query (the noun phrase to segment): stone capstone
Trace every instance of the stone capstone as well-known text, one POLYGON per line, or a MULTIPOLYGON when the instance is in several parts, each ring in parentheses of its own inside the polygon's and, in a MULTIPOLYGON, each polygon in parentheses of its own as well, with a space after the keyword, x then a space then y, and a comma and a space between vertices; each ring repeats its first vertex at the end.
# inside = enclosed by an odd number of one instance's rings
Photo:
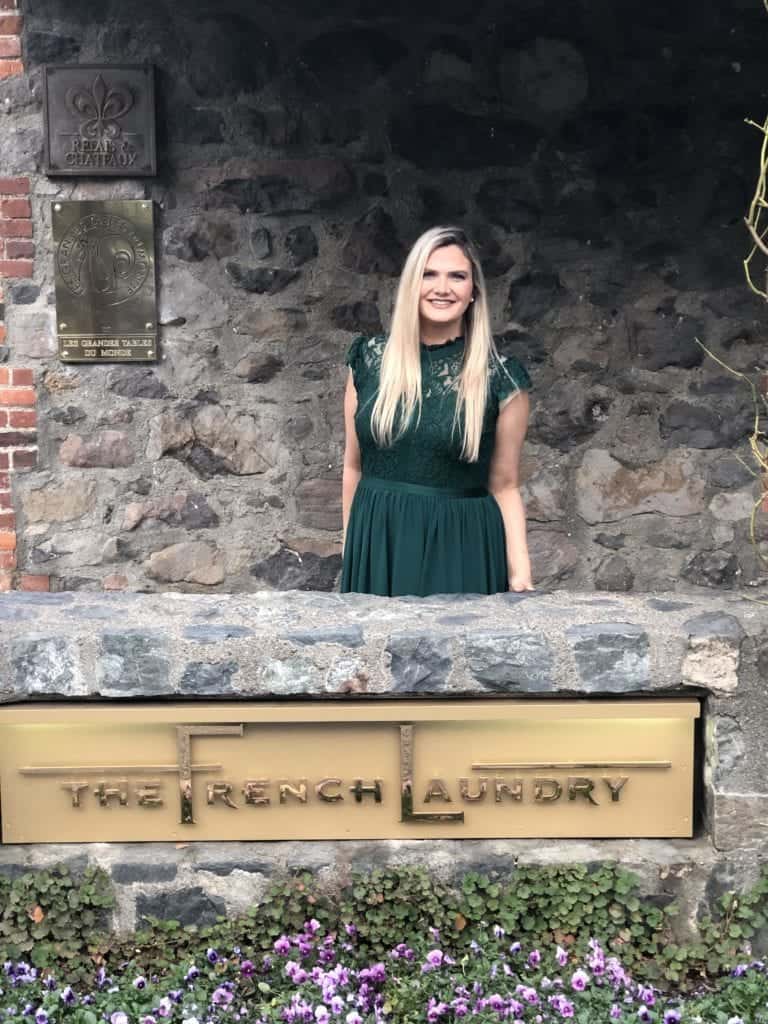
POLYGON ((207 695, 212 692, 231 693, 235 692, 233 677, 239 670, 239 666, 236 661, 231 660, 224 662, 215 663, 197 662, 190 662, 185 667, 179 685, 179 692, 183 695, 207 695))
POLYGON ((15 640, 10 646, 10 660, 16 688, 22 688, 31 695, 60 694, 72 695, 83 692, 78 665, 77 653, 66 638, 54 636, 38 636, 15 640))
POLYGON ((197 542, 191 541, 174 544, 152 554, 146 565, 147 574, 153 579, 163 582, 186 582, 209 586, 223 582, 225 575, 223 555, 215 545, 201 541, 197 542))
POLYGON ((78 435, 70 434, 60 446, 59 453, 61 460, 65 465, 81 468, 116 468, 131 466, 135 460, 134 450, 130 439, 125 433, 112 430, 106 430, 88 440, 78 435))

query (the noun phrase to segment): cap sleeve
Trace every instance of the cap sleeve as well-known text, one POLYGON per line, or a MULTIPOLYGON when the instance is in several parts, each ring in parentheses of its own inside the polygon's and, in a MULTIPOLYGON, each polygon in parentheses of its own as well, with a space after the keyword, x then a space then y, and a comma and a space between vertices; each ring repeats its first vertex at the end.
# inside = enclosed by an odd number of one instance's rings
POLYGON ((529 391, 532 387, 532 382, 524 366, 513 356, 501 355, 494 366, 491 384, 493 394, 498 404, 503 403, 508 398, 522 391, 529 391))
POLYGON ((348 350, 346 358, 346 365, 350 367, 352 371, 355 388, 359 393, 365 384, 367 373, 367 367, 366 352, 367 340, 365 336, 358 336, 351 344, 348 350))

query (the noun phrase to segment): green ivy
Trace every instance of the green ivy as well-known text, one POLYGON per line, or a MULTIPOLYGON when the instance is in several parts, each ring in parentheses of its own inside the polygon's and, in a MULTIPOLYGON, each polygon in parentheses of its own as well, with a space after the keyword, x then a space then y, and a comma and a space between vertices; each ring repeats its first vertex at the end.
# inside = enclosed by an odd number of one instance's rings
POLYGON ((383 957, 400 942, 412 942, 437 928, 442 948, 461 956, 473 940, 488 934, 488 926, 497 925, 527 948, 554 943, 579 951, 594 936, 639 977, 684 989, 720 975, 745 956, 750 942, 768 921, 768 868, 749 892, 725 894, 699 923, 698 936, 687 944, 673 940, 674 904, 662 905, 639 893, 637 877, 615 864, 605 865, 521 866, 501 878, 470 872, 456 886, 420 868, 389 868, 353 873, 335 890, 321 884, 315 876, 306 873, 272 881, 259 902, 244 913, 204 927, 182 927, 178 922, 147 919, 135 934, 122 938, 102 933, 105 911, 114 904, 109 882, 103 872, 91 868, 77 881, 65 869, 25 874, 12 882, 0 877, 0 958, 25 957, 40 967, 66 962, 68 972, 91 969, 94 961, 116 963, 131 959, 146 973, 166 973, 200 949, 202 943, 224 950, 240 947, 256 954, 269 951, 279 935, 300 931, 306 920, 316 918, 326 931, 342 932, 347 924, 356 927, 355 955, 369 960, 383 957))
POLYGON ((3 958, 25 958, 38 967, 49 967, 61 962, 86 961, 95 935, 106 926, 106 912, 114 906, 114 897, 109 876, 99 868, 88 868, 79 879, 72 876, 65 866, 51 869, 26 873, 15 879, 0 878, 0 952, 3 958))

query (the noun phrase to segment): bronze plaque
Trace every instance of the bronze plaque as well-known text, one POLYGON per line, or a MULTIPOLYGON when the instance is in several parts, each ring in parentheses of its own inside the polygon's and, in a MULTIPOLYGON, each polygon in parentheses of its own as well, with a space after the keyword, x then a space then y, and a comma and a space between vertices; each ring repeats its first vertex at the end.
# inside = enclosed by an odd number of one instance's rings
POLYGON ((55 281, 59 354, 64 362, 108 362, 151 361, 157 359, 157 339, 153 202, 146 200, 111 200, 107 201, 55 201, 52 205, 52 222, 55 257, 55 281))
POLYGON ((694 727, 700 708, 697 700, 521 701, 488 699, 481 702, 371 702, 136 704, 31 704, 0 708, 0 787, 3 843, 234 840, 573 837, 690 837, 693 823, 694 727))
POLYGON ((49 175, 111 176, 132 177, 156 174, 154 78, 152 65, 83 65, 47 65, 44 70, 45 170, 49 175))

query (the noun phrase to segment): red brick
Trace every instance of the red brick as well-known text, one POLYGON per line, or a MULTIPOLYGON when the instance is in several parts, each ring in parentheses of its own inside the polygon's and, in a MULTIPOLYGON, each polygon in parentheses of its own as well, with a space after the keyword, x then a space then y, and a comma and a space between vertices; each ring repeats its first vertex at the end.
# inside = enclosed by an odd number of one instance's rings
MULTIPOLYGON (((6 337, 6 329, 4 325, 0 323, 0 343, 4 342, 6 337)), ((0 380, 0 383, 2 383, 2 380, 0 380)))
POLYGON ((0 385, 8 385, 11 383, 10 378, 10 369, 6 367, 0 367, 0 385))
POLYGON ((12 501, 10 491, 0 491, 0 510, 13 508, 12 501))
POLYGON ((9 456, 7 453, 0 452, 0 470, 8 470, 10 465, 10 461, 9 456))
POLYGON ((9 418, 9 413, 4 410, 0 410, 0 428, 4 428, 8 426, 9 418))
POLYGON ((34 388, 0 388, 0 406, 30 406, 35 404, 36 396, 34 388))
POLYGON ((12 381, 13 385, 18 386, 31 387, 34 383, 34 370, 23 368, 16 368, 12 370, 12 381))
POLYGON ((3 472, 0 472, 0 492, 10 490, 10 477, 7 471, 3 472))
POLYGON ((22 74, 24 70, 24 65, 20 59, 0 59, 0 80, 22 74))
POLYGON ((22 574, 20 578, 20 590, 26 591, 48 592, 50 589, 50 577, 46 575, 22 574))
POLYGON ((10 259, 8 260, 0 260, 0 276, 10 278, 31 278, 33 273, 33 265, 31 260, 19 259, 10 259))
POLYGON ((31 238, 33 233, 33 226, 31 220, 17 219, 0 219, 0 238, 31 238))
POLYGON ((14 471, 22 471, 36 468, 37 465, 38 453, 36 449, 31 451, 22 451, 18 450, 13 452, 13 467, 14 471))
MULTIPOLYGON (((6 196, 11 195, 28 195, 30 191, 30 182, 28 177, 0 177, 0 195, 6 196)), ((2 0, 0 0, 0 5, 2 4, 2 0)))
POLYGON ((19 37, 15 35, 0 36, 0 57, 13 58, 18 58, 21 54, 21 46, 19 37))
POLYGON ((0 593, 8 593, 12 588, 12 574, 8 572, 0 572, 0 593))
POLYGON ((15 551, 0 551, 0 569, 12 570, 16 568, 16 558, 15 551))
POLYGON ((35 243, 29 240, 23 239, 7 239, 5 243, 6 256, 9 259, 27 258, 31 259, 35 254, 35 243))
POLYGON ((19 0, 0 0, 0 10, 9 11, 14 11, 18 10, 19 6, 19 0))
MULTIPOLYGON (((0 35, 20 35, 22 26, 23 19, 21 15, 13 15, 5 14, 0 16, 0 35)), ((0 3, 0 10, 4 9, 2 3, 0 3)))
POLYGON ((16 199, 5 199, 0 202, 0 216, 13 219, 24 218, 29 219, 31 216, 31 205, 29 200, 25 198, 18 198, 16 199))
POLYGON ((5 430, 0 432, 0 448, 8 448, 29 447, 37 444, 36 432, 22 433, 18 431, 5 430))
POLYGON ((8 415, 9 427, 24 429, 35 428, 37 424, 37 413, 33 410, 12 410, 8 415))
POLYGON ((0 551, 15 551, 16 547, 16 535, 15 531, 4 531, 0 530, 0 551))
POLYGON ((0 514, 0 531, 14 531, 16 528, 16 518, 14 512, 4 512, 0 514))

